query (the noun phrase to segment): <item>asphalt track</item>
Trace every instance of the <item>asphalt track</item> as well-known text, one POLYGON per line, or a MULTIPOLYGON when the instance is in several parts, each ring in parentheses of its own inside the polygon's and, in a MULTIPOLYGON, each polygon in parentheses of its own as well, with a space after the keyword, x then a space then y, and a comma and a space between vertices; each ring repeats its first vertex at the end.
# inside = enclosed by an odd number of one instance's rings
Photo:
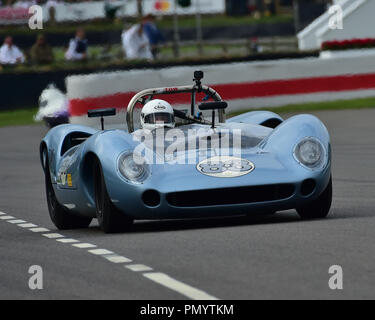
POLYGON ((137 222, 132 232, 118 235, 105 235, 98 228, 95 221, 90 229, 58 232, 51 223, 48 216, 45 198, 43 175, 38 158, 38 144, 46 129, 39 126, 0 129, 0 211, 4 213, 0 217, 0 299, 197 299, 201 298, 242 299, 375 299, 375 131, 375 110, 355 111, 329 111, 316 113, 328 127, 332 135, 334 163, 333 171, 334 183, 334 201, 330 217, 324 221, 301 222, 294 211, 271 216, 248 219, 241 217, 209 220, 137 222), (344 272, 344 291, 331 291, 328 286, 329 275, 328 270, 331 265, 341 265, 344 272), (29 275, 28 270, 31 265, 41 265, 44 273, 44 290, 30 290, 28 286, 29 275), (63 243, 42 235, 57 233, 80 242, 63 243), (119 256, 110 255, 105 251, 89 252, 90 248, 76 248, 73 244, 91 244, 97 249, 106 249, 119 256), (34 229, 29 226, 22 228, 19 219, 50 230, 34 229))

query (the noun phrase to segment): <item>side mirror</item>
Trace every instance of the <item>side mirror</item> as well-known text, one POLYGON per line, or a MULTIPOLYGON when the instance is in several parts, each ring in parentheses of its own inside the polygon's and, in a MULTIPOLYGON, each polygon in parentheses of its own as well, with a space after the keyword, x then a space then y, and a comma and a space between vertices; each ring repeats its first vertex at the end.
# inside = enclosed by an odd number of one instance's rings
POLYGON ((221 102, 211 102, 203 103, 199 105, 199 109, 202 111, 213 110, 220 110, 225 109, 228 107, 228 103, 223 101, 219 101, 221 102))
POLYGON ((221 101, 217 101, 219 102, 211 102, 203 103, 199 105, 199 109, 202 111, 212 110, 212 129, 216 128, 215 127, 215 110, 222 110, 227 108, 228 106, 227 102, 221 101))
POLYGON ((116 114, 116 109, 114 108, 110 108, 112 109, 107 109, 89 110, 88 113, 88 117, 91 118, 100 117, 115 116, 116 114))
POLYGON ((108 109, 88 110, 88 117, 91 118, 95 118, 100 117, 101 119, 101 129, 104 130, 104 117, 111 116, 115 116, 116 114, 116 110, 115 108, 112 108, 108 109))

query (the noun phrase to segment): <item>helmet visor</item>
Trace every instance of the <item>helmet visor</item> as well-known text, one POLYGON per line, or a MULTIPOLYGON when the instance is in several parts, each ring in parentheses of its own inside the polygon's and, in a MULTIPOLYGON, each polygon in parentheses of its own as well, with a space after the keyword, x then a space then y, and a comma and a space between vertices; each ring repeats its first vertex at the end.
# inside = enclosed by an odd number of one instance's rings
POLYGON ((174 122, 174 118, 172 114, 168 113, 153 113, 145 116, 144 123, 149 124, 173 124, 174 122))

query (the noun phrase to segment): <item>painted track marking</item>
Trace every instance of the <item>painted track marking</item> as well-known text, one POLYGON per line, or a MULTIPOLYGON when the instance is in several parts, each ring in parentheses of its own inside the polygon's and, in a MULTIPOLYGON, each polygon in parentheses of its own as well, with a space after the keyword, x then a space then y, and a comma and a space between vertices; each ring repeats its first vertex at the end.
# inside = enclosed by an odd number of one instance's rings
POLYGON ((142 272, 151 271, 154 269, 145 265, 139 264, 133 264, 135 265, 130 265, 124 266, 128 269, 135 272, 142 272))
POLYGON ((6 215, 7 216, 0 216, 0 220, 10 220, 15 219, 15 217, 6 215))
POLYGON ((79 241, 75 239, 67 238, 61 238, 63 239, 58 239, 55 241, 67 244, 76 243, 80 242, 79 241))
POLYGON ((64 236, 60 234, 56 233, 49 233, 47 234, 43 234, 43 236, 49 239, 53 239, 64 238, 64 236))
POLYGON ((14 220, 8 220, 6 221, 12 224, 17 224, 26 223, 26 221, 18 219, 14 220))
POLYGON ((215 297, 210 295, 205 292, 186 284, 172 278, 166 274, 162 273, 145 273, 144 276, 145 277, 161 285, 179 293, 191 299, 196 300, 219 300, 215 297))
POLYGON ((39 227, 35 228, 30 228, 29 230, 36 233, 43 232, 49 232, 50 230, 45 228, 39 227))
POLYGON ((112 255, 110 255, 102 256, 106 259, 111 262, 116 264, 123 263, 129 263, 133 261, 125 257, 114 254, 112 255))
POLYGON ((88 243, 75 243, 77 244, 72 244, 72 246, 78 248, 83 249, 94 248, 98 247, 96 245, 88 243))
POLYGON ((37 225, 30 223, 27 223, 23 224, 18 224, 19 227, 26 228, 32 228, 37 227, 37 225))
POLYGON ((89 250, 88 252, 95 255, 104 255, 113 254, 113 252, 105 249, 92 249, 94 250, 89 250))
MULTIPOLYGON (((119 264, 123 264, 125 268, 134 272, 142 273, 144 277, 150 280, 193 300, 217 300, 219 299, 203 291, 186 284, 171 277, 164 273, 158 272, 149 272, 154 269, 142 264, 125 265, 127 263, 133 262, 132 260, 123 256, 118 255, 106 249, 93 249, 86 251, 97 256, 101 256, 112 263, 119 264)), ((35 233, 50 232, 50 230, 43 228, 31 223, 23 223, 26 221, 8 215, 5 213, 0 211, 0 220, 6 221, 16 226, 35 232, 35 233)), ((82 243, 75 239, 65 238, 65 236, 58 233, 44 233, 42 236, 49 239, 53 239, 64 244, 69 244, 80 249, 96 248, 96 245, 88 243, 82 243)))

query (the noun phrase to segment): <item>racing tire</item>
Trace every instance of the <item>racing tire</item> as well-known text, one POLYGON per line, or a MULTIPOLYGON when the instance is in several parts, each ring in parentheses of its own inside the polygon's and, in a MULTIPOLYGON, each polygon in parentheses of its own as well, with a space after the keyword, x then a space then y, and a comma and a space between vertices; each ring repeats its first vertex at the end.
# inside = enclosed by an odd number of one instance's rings
POLYGON ((45 173, 45 182, 47 201, 48 208, 50 217, 55 226, 60 230, 80 229, 87 228, 90 224, 93 218, 84 217, 73 214, 63 207, 58 201, 56 197, 55 192, 51 180, 50 171, 48 165, 48 159, 45 150, 43 156, 44 167, 45 173))
POLYGON ((124 232, 129 230, 133 224, 133 219, 122 212, 115 207, 110 199, 107 191, 102 168, 98 160, 95 166, 94 164, 94 181, 95 197, 96 213, 99 224, 103 232, 108 233, 115 233, 124 232))
POLYGON ((322 219, 327 217, 330 211, 332 203, 332 176, 328 185, 321 195, 317 199, 310 203, 304 206, 296 209, 301 219, 306 220, 322 219))

